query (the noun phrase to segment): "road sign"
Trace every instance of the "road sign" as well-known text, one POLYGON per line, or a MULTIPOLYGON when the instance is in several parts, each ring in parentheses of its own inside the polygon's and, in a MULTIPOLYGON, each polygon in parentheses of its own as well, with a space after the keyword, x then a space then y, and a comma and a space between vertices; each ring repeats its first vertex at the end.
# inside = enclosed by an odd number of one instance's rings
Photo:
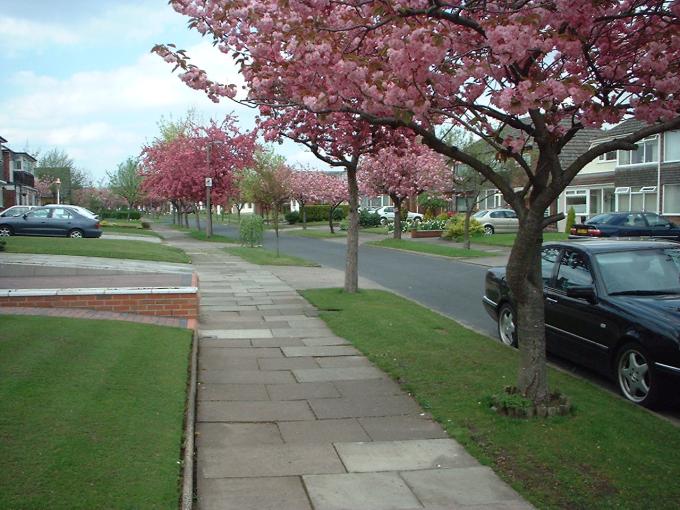
POLYGON ((208 178, 210 177, 206 178, 205 179, 205 186, 208 187, 212 187, 212 178, 208 178))

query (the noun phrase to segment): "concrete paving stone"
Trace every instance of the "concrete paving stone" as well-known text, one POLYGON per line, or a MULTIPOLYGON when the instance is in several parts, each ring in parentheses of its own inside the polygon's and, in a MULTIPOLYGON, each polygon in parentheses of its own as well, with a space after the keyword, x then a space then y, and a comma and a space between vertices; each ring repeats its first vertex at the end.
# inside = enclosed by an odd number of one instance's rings
MULTIPOLYGON (((258 370, 259 366, 256 358, 236 357, 231 357, 200 355, 198 362, 198 366, 199 370, 225 370, 229 369, 242 370, 258 370)), ((214 351, 233 350, 231 349, 219 349, 215 348, 210 350, 214 351)))
POLYGON ((309 501, 301 481, 299 477, 262 477, 256 478, 200 479, 198 483, 198 492, 199 496, 197 502, 199 510, 244 510, 248 509, 267 510, 312 510, 309 501))
MULTIPOLYGON (((255 320, 249 321, 220 321, 221 326, 214 326, 210 327, 206 324, 200 323, 204 330, 231 330, 238 329, 242 330, 249 329, 268 329, 276 325, 280 328, 289 327, 287 322, 283 321, 268 323, 263 320, 259 321, 255 320)), ((215 325, 215 322, 211 323, 215 325)))
POLYGON ((295 422, 278 422, 279 429, 283 438, 286 443, 326 443, 343 442, 370 441, 370 437, 366 433, 356 419, 333 419, 331 420, 297 421, 295 422))
POLYGON ((243 304, 238 302, 234 299, 229 299, 221 297, 214 297, 209 295, 209 297, 205 297, 205 291, 201 287, 201 296, 199 300, 201 306, 206 306, 210 305, 227 306, 237 306, 243 304))
POLYGON ((277 304, 295 304, 308 305, 308 302, 298 295, 297 297, 273 297, 272 300, 277 304))
POLYGON ((206 348, 232 348, 236 347, 247 348, 253 346, 250 339, 228 339, 206 338, 199 338, 199 345, 201 349, 206 348))
POLYGON ((343 381, 348 380, 378 379, 386 377, 384 373, 376 368, 372 367, 345 367, 341 368, 300 369, 292 370, 297 382, 343 381))
POLYGON ((304 302, 299 304, 283 304, 261 305, 257 305, 258 310, 275 311, 273 310, 280 311, 287 311, 288 314, 290 310, 304 310, 311 307, 309 305, 305 306, 304 302))
POLYGON ((285 444, 281 445, 258 445, 238 446, 223 448, 198 448, 197 476, 205 478, 286 476, 309 474, 321 474, 344 473, 345 469, 332 445, 322 444, 285 444))
POLYGON ((272 299, 262 298, 249 297, 247 298, 237 298, 237 305, 258 305, 273 304, 272 299))
POLYGON ((234 384, 275 384, 292 383, 296 381, 289 371, 271 371, 249 370, 233 370, 203 370, 199 371, 198 376, 199 381, 205 383, 234 384))
MULTIPOLYGON (((351 345, 349 341, 339 337, 335 337, 327 336, 325 337, 303 338, 302 340, 305 345, 310 346, 324 346, 347 345, 351 345)), ((299 330, 304 334, 307 330, 299 330)))
POLYGON ((243 317, 260 318, 266 321, 267 317, 273 317, 276 315, 280 315, 278 314, 266 314, 263 312, 256 310, 249 310, 247 311, 237 312, 240 317, 243 317))
POLYGON ((361 366, 372 366, 369 360, 363 356, 342 356, 338 357, 320 357, 314 358, 321 368, 326 368, 342 367, 361 366))
POLYGON ((423 508, 412 492, 397 473, 367 473, 363 474, 349 473, 336 475, 311 475, 303 476, 304 483, 315 510, 413 510, 423 508))
POLYGON ((305 317, 305 318, 294 320, 286 320, 290 327, 303 329, 314 328, 327 328, 326 324, 323 320, 316 318, 305 317))
POLYGON ((275 402, 265 401, 248 402, 234 401, 199 401, 198 406, 197 421, 224 422, 261 422, 284 421, 313 420, 314 416, 306 402, 302 401, 279 401, 275 402))
POLYGON ((253 401, 270 400, 264 384, 224 384, 200 383, 197 387, 197 399, 205 401, 213 400, 222 401, 253 401))
POLYGON ((308 402, 319 419, 396 416, 416 413, 420 411, 418 404, 411 397, 399 395, 395 396, 375 396, 327 399, 313 399, 308 402))
POLYGON ((447 435, 440 425, 427 417, 416 415, 408 416, 374 417, 364 417, 358 419, 362 426, 374 441, 384 441, 417 439, 424 439, 447 438, 447 435))
POLYGON ((272 423, 240 423, 198 422, 196 425, 196 443, 198 447, 224 447, 250 445, 273 444, 282 444, 283 440, 276 424, 272 423))
MULTIPOLYGON (((425 506, 438 506, 446 508, 474 505, 488 505, 508 503, 523 503, 522 498, 511 488, 497 477, 490 468, 481 466, 475 467, 463 467, 451 469, 443 469, 402 472, 402 477, 425 506)), ((528 509, 533 508, 529 505, 524 503, 524 508, 528 509)))
POLYGON ((255 347, 288 347, 303 346, 301 339, 297 338, 271 338, 267 339, 252 339, 252 345, 255 347))
POLYGON ((400 395, 404 393, 400 385, 387 377, 382 379, 347 381, 337 381, 333 383, 343 397, 349 398, 376 395, 400 395))
POLYGON ((233 312, 257 311, 257 305, 246 306, 230 305, 201 305, 201 311, 205 313, 233 312))
POLYGON ((241 317, 238 312, 222 312, 217 314, 213 313, 208 314, 200 313, 199 315, 199 319, 201 322, 206 321, 211 321, 215 317, 219 317, 220 320, 228 321, 231 320, 237 320, 241 317))
POLYGON ((271 333, 273 337, 321 337, 328 336, 330 332, 327 328, 312 328, 302 329, 292 328, 272 328, 271 333))
POLYGON ((241 339, 264 338, 272 338, 272 331, 268 329, 232 329, 228 330, 218 329, 213 330, 200 330, 200 334, 206 337, 210 337, 228 339, 241 339))
POLYGON ((357 349, 352 346, 292 346, 290 347, 282 347, 283 354, 288 357, 297 357, 301 356, 305 357, 309 356, 318 357, 355 356, 362 354, 357 349))
POLYGON ((257 360, 260 370, 288 370, 302 368, 319 368, 319 366, 313 357, 300 357, 298 358, 260 358, 257 360))
POLYGON ((329 382, 316 382, 312 383, 275 384, 266 385, 271 401, 292 400, 304 400, 316 398, 338 398, 341 396, 333 384, 329 382))
POLYGON ((336 443, 335 447, 343 462, 349 472, 399 471, 478 466, 478 462, 473 458, 456 442, 450 439, 425 439, 423 440, 391 441, 363 443, 336 443))
POLYGON ((288 321, 303 320, 309 318, 305 315, 303 314, 291 315, 293 314, 289 315, 282 315, 267 317, 264 319, 267 321, 288 321))
POLYGON ((223 348, 204 348, 201 353, 200 359, 209 358, 221 359, 238 358, 270 358, 283 357, 282 351, 278 348, 260 348, 252 347, 248 348, 230 347, 223 348))

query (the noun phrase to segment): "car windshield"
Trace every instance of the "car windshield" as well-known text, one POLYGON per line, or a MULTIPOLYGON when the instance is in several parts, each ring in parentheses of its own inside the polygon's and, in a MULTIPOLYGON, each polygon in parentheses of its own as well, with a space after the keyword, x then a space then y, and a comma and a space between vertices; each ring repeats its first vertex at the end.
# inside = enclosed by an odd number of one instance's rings
POLYGON ((680 294, 680 248, 656 248, 654 249, 625 251, 596 254, 595 257, 606 289, 609 294, 634 294, 642 295, 661 294, 680 294))
POLYGON ((597 215, 587 220, 585 223, 594 225, 599 224, 605 224, 613 222, 612 220, 616 220, 617 215, 609 214, 603 214, 597 215))
POLYGON ((483 210, 479 211, 472 216, 474 218, 476 218, 484 216, 488 211, 486 210, 483 210))

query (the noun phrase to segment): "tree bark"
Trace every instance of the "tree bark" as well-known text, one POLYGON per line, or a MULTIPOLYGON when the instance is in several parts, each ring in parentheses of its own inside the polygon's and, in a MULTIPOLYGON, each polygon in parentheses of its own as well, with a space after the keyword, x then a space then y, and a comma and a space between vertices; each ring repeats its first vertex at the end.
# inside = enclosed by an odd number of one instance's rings
POLYGON ((196 229, 200 231, 201 229, 200 223, 199 210, 198 205, 195 205, 194 207, 195 221, 196 225, 196 229))
POLYGON ((394 228, 393 239, 401 239, 401 213, 402 199, 393 195, 391 197, 394 203, 395 212, 394 215, 394 228))
POLYGON ((280 255, 279 244, 279 208, 278 204, 274 204, 273 210, 274 216, 274 220, 273 218, 274 224, 276 244, 276 255, 277 259, 280 255))
POLYGON ((307 228, 306 214, 306 210, 305 206, 303 202, 300 203, 301 206, 302 216, 303 230, 306 230, 307 228))
POLYGON ((357 171, 357 164, 353 162, 354 164, 347 167, 347 173, 349 197, 349 224, 347 238, 345 280, 344 291, 348 293, 356 293, 358 290, 358 250, 359 228, 359 216, 358 212, 359 196, 358 186, 356 173, 357 171))
POLYGON ((329 211, 329 226, 331 234, 334 234, 333 218, 335 209, 337 208, 337 204, 336 206, 331 206, 330 210, 329 211))
POLYGON ((465 211, 464 226, 464 249, 470 250, 470 237, 469 232, 471 212, 471 208, 469 207, 465 211))
POLYGON ((515 307, 515 328, 518 339, 520 355, 520 366, 517 386, 523 395, 537 404, 547 401, 549 394, 546 365, 546 351, 544 317, 543 286, 541 271, 541 257, 543 209, 534 208, 527 211, 520 220, 520 228, 512 248, 506 271, 507 282, 515 307))

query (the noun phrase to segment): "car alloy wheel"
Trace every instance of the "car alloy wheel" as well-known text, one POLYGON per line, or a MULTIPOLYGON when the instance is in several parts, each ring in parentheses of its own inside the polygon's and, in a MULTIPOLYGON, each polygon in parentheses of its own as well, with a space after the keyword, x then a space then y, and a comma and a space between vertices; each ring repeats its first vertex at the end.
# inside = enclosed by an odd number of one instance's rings
POLYGON ((624 397, 635 403, 650 407, 656 402, 658 392, 652 366, 652 362, 641 347, 636 344, 628 344, 622 348, 617 359, 617 377, 620 389, 624 397))
POLYGON ((69 237, 72 238, 83 238, 83 233, 81 230, 77 230, 77 229, 69 232, 69 237))
POLYGON ((506 303, 500 308, 498 318, 498 331, 501 341, 506 345, 514 347, 517 345, 516 327, 514 317, 514 313, 512 307, 506 303))
POLYGON ((0 226, 0 237, 8 237, 12 235, 12 231, 10 227, 6 226, 0 226))
POLYGON ((494 234, 494 230, 493 226, 489 225, 488 225, 484 227, 484 231, 485 235, 492 235, 494 234))

